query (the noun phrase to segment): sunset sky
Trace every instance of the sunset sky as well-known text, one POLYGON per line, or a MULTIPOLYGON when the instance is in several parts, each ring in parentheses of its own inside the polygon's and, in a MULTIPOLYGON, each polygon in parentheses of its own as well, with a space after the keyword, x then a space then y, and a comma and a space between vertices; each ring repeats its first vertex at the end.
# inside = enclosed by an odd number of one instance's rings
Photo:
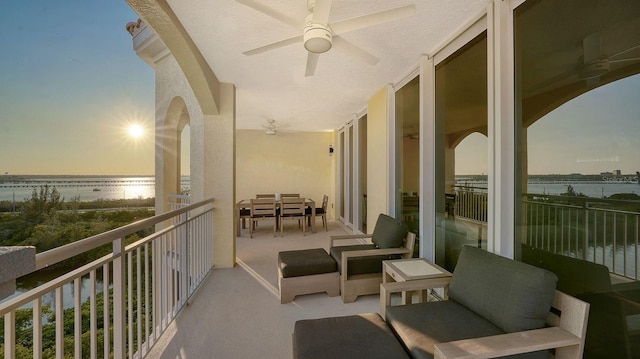
MULTIPOLYGON (((153 123, 154 119, 154 71, 134 53, 130 36, 124 25, 139 18, 123 0, 68 0, 57 2, 41 0, 7 2, 0 13, 0 174, 124 174, 141 175, 154 173, 153 123), (129 125, 141 125, 144 133, 138 138, 129 135, 129 125)), ((528 140, 529 174, 574 173, 592 174, 619 169, 626 174, 640 170, 640 74, 597 89, 568 103, 531 126, 528 140)), ((487 174, 487 138, 481 135, 473 135, 461 143, 456 150, 456 174, 487 174)))
POLYGON ((81 0, 39 1, 16 1, 3 4, 0 18, 0 174, 154 174, 153 124, 154 116, 154 71, 133 52, 131 36, 125 29, 126 22, 135 21, 139 18, 123 0, 109 1, 105 0, 87 1, 81 0), (129 135, 128 126, 132 124, 140 124, 146 131, 138 138, 129 135))

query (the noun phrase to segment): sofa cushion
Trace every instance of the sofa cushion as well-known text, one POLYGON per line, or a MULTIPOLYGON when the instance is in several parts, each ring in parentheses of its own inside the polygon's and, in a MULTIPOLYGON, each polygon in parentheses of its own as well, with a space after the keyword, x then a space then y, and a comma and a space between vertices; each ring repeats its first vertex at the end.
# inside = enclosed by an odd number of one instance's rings
MULTIPOLYGON (((373 273, 377 273, 382 271, 382 261, 390 258, 387 256, 371 256, 369 257, 365 257, 353 258, 349 260, 349 271, 348 275, 364 274, 373 273)), ((351 245, 331 247, 330 252, 331 255, 337 264, 338 271, 342 273, 342 251, 367 250, 376 249, 375 245, 371 244, 364 244, 362 245, 351 245)))
POLYGON ((397 248, 402 246, 408 230, 406 225, 401 221, 386 215, 380 214, 377 220, 372 236, 372 242, 379 248, 397 248))
POLYGON ((449 297, 490 321, 506 332, 513 332, 540 328, 544 326, 554 297, 557 279, 556 275, 549 271, 493 254, 475 247, 465 246, 462 250, 449 287, 449 297))

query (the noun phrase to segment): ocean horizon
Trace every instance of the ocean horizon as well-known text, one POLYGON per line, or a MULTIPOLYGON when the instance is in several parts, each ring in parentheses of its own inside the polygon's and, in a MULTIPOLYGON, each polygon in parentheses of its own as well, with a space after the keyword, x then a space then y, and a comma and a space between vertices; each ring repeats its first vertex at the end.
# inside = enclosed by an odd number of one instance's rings
MULTIPOLYGON (((5 174, 0 177, 0 201, 9 201, 22 202, 31 198, 34 189, 38 190, 43 186, 55 187, 66 202, 77 198, 82 202, 90 202, 100 200, 136 199, 155 198, 155 175, 11 175, 5 174)), ((188 191, 190 187, 189 175, 182 175, 181 180, 181 191, 188 191)))

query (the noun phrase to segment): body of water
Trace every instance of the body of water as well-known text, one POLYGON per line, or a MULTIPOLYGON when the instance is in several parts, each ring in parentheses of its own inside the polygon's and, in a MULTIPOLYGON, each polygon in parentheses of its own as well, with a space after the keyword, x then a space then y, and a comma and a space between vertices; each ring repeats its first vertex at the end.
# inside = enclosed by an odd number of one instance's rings
MULTIPOLYGON (((604 181, 600 182, 585 182, 577 181, 573 182, 545 183, 539 183, 532 181, 528 183, 527 193, 534 194, 560 195, 567 192, 568 186, 571 185, 576 193, 581 193, 589 197, 602 198, 621 193, 631 193, 640 195, 640 184, 636 183, 630 183, 608 182, 604 181)), ((485 188, 487 187, 487 181, 471 181, 464 178, 462 179, 457 179, 456 184, 462 186, 466 185, 485 188)))
MULTIPOLYGON (((12 201, 21 202, 30 198, 34 189, 39 190, 41 186, 48 185, 56 188, 61 195, 67 201, 76 198, 84 202, 99 200, 129 199, 144 198, 155 198, 155 176, 33 176, 5 175, 0 177, 0 201, 12 201)), ((182 176, 181 191, 189 190, 189 176, 182 176)))

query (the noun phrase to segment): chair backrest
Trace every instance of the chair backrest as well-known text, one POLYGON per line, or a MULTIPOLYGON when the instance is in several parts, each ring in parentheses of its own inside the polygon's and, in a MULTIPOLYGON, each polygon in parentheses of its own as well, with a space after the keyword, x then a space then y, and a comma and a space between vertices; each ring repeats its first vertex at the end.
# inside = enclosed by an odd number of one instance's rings
POLYGON ((256 194, 256 199, 275 199, 275 194, 256 194))
POLYGON ((251 217, 261 217, 276 216, 276 203, 274 199, 251 199, 250 204, 250 213, 251 217))
POLYGON ((322 209, 326 212, 327 207, 328 203, 328 196, 326 195, 323 196, 322 209))
POLYGON ((283 193, 282 195, 281 193, 281 198, 300 198, 300 194, 298 193, 283 193))
POLYGON ((379 248, 397 248, 402 247, 407 235, 408 230, 406 225, 401 221, 381 213, 377 220, 372 236, 372 242, 379 248))
POLYGON ((281 199, 280 214, 282 216, 305 216, 305 198, 285 198, 287 197, 281 199))

